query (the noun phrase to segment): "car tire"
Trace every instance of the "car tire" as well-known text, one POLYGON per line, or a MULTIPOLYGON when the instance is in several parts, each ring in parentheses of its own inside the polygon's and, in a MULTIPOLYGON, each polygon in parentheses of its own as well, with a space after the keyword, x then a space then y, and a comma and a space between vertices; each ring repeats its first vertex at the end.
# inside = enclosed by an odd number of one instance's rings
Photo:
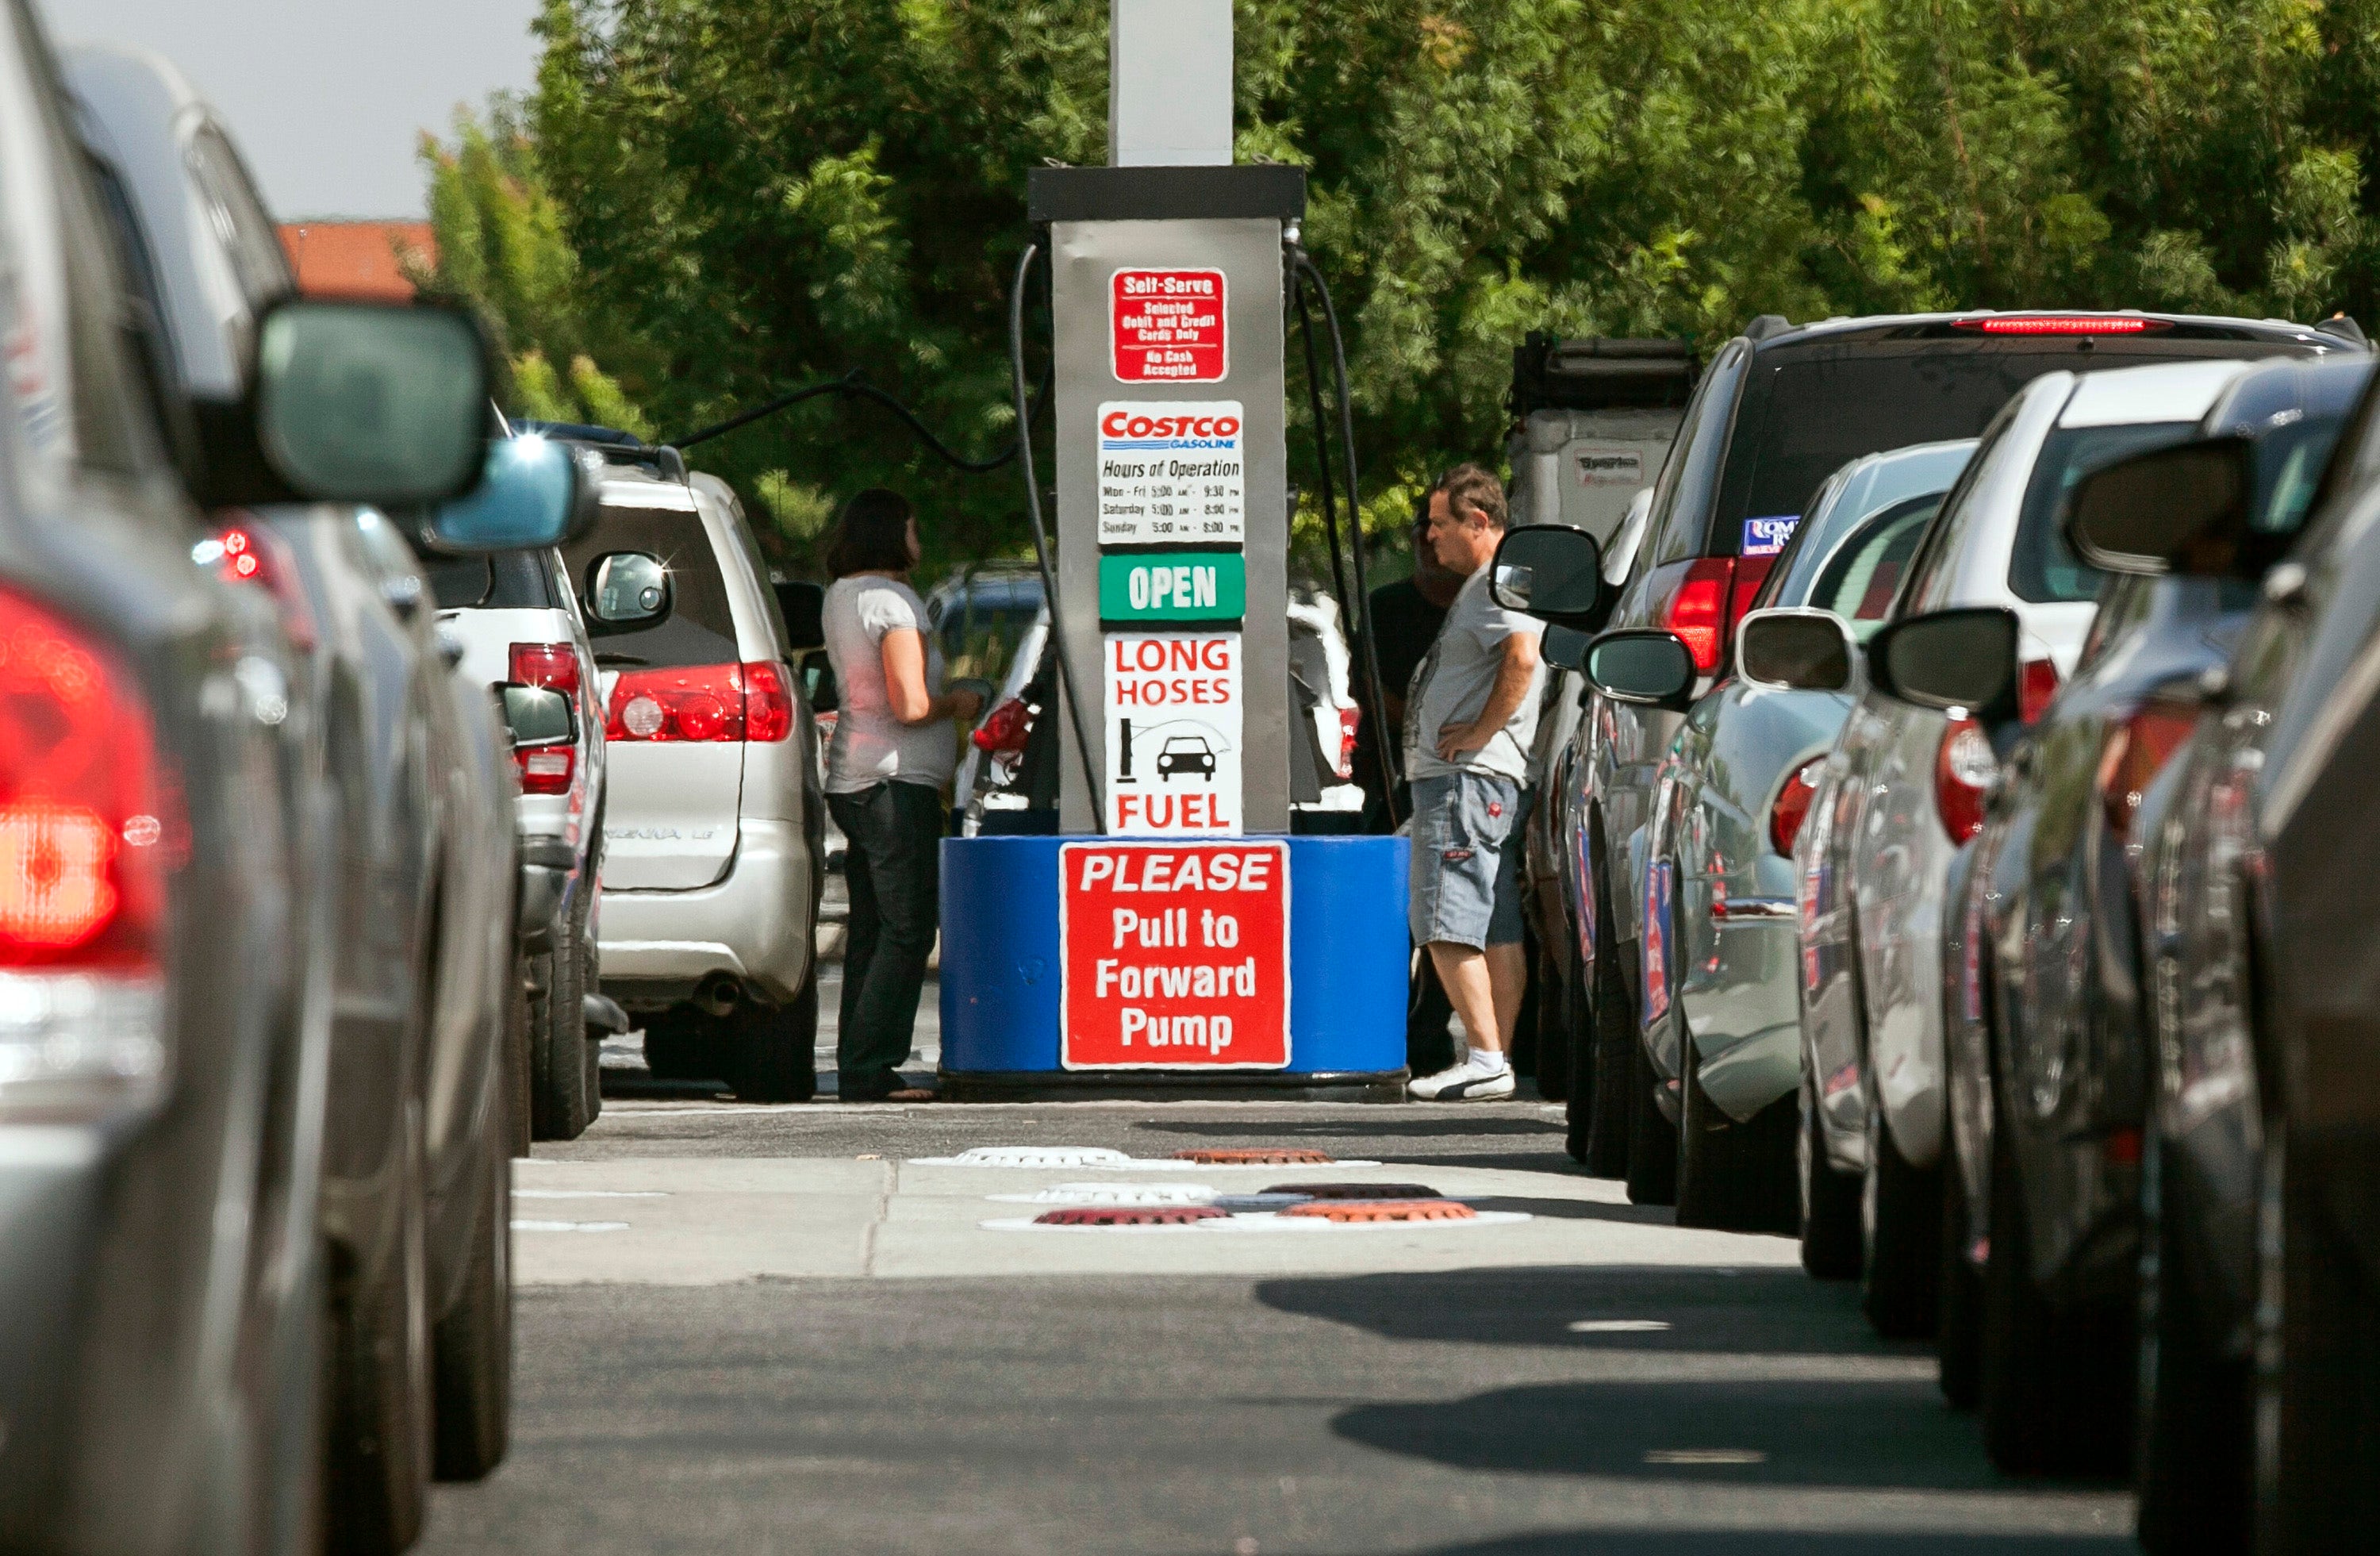
POLYGON ((1976 1406, 1980 1384, 1981 1316, 1981 1278, 1968 1256, 1971 1213, 1955 1155, 1947 1154, 1941 1173, 1943 1194, 1937 1323, 1937 1381, 1947 1403, 1954 1409, 1972 1410, 1976 1406))
POLYGON ((1567 1064, 1572 1082, 1565 1101, 1565 1150, 1572 1160, 1583 1166, 1590 1166, 1596 1090, 1593 1028, 1584 958, 1574 944, 1566 948, 1569 973, 1561 1003, 1562 1043, 1568 1055, 1567 1064))
POLYGON ((1827 1281, 1852 1280, 1861 1273, 1860 1179, 1835 1169, 1827 1152, 1821 1119, 1804 1053, 1803 1080, 1797 1092, 1796 1176, 1799 1188, 1802 1266, 1811 1278, 1827 1281))
POLYGON ((1539 944, 1532 960, 1533 975, 1537 984, 1535 1006, 1536 1078, 1540 1097, 1548 1102, 1565 1102, 1569 1095, 1572 1072, 1566 1013, 1568 985, 1559 973, 1557 961, 1539 944))
POLYGON ((574 917, 571 943, 577 948, 580 998, 578 1003, 586 1112, 589 1124, 602 1112, 601 1073, 602 1033, 587 1026, 584 1014, 586 993, 600 991, 599 949, 591 929, 591 893, 582 892, 580 904, 574 917))
POLYGON ((2007 1474, 2122 1476, 2130 1460, 2132 1343, 2129 1313, 2119 1325, 2089 1307, 2061 1308, 2050 1303, 2032 1271, 2027 1214, 2004 1112, 1995 1120, 1987 1258, 1984 1273, 1979 1406, 1986 1452, 1995 1465, 2007 1474))
POLYGON ((1590 1014, 1593 1051, 1592 1120, 1588 1141, 1587 1169, 1594 1176, 1625 1178, 1629 1166, 1629 1134, 1635 1074, 1634 1056, 1640 1047, 1629 991, 1609 930, 1612 921, 1609 893, 1601 870, 1593 872, 1597 903, 1596 950, 1590 1014))
POLYGON ((511 987, 504 1039, 504 1091, 506 1100, 505 1131, 510 1157, 524 1158, 530 1155, 534 1083, 532 1008, 525 957, 516 956, 510 969, 511 987))
POLYGON ((1674 1001, 1667 1018, 1671 1023, 1679 1047, 1682 1073, 1675 1196, 1677 1225, 1725 1229, 1734 1226, 1741 1185, 1736 1179, 1731 1122, 1708 1098, 1700 1086, 1698 1055, 1674 1001))
POLYGON ((807 1102, 816 1092, 816 1037, 819 1015, 818 971, 815 957, 805 983, 794 1001, 782 1006, 748 1002, 738 1004, 726 1022, 730 1085, 740 1100, 763 1103, 807 1102))
MULTIPOLYGON (((499 1144, 511 1135, 508 1119, 492 1119, 480 1172, 480 1210, 461 1287, 453 1308, 437 1321, 431 1333, 435 1386, 435 1477, 442 1481, 477 1481, 496 1468, 508 1445, 512 1342, 511 1210, 510 1161, 499 1144)), ((507 1113, 510 1108, 499 1098, 499 1108, 507 1113)))
POLYGON ((553 951, 544 955, 544 994, 532 1003, 532 1137, 544 1140, 571 1140, 583 1134, 591 1121, 587 1057, 588 1043, 583 1000, 586 965, 577 951, 579 920, 574 912, 553 951))
POLYGON ((2324 1556, 2365 1541, 2380 1519, 2380 1341, 2372 1320, 2375 1294, 2324 1201, 2319 1175, 2289 1139, 2285 1122, 2267 1123, 2260 1186, 2254 1388, 2255 1551, 2261 1556, 2324 1556))
POLYGON ((2152 1556, 2192 1556, 2195 1552, 2245 1550, 2252 1538, 2252 1474, 2251 1359, 2228 1355, 2211 1338, 2196 1296, 2196 1280, 2175 1224, 2172 1174, 2163 1166, 2160 1141, 2152 1128, 2144 1149, 2143 1253, 2140 1289, 2138 1435, 2134 1456, 2138 1542, 2152 1556))
MULTIPOLYGON (((427 1224, 423 1127, 418 1102, 406 1099, 396 1184, 397 1248, 384 1270, 353 1284, 332 1304, 331 1343, 334 1378, 329 1422, 326 1508, 329 1549, 345 1556, 395 1556, 413 1544, 421 1530, 432 1450, 432 1405, 427 1299, 427 1224)), ((426 1020, 430 996, 426 985, 417 997, 426 1020)))
POLYGON ((1938 1285, 1942 1260, 1942 1189, 1938 1171, 1912 1166, 1900 1150, 1880 1104, 1870 1091, 1867 1114, 1868 1159, 1861 1191, 1861 1282, 1863 1311, 1878 1333, 1888 1339, 1933 1338, 1937 1331, 1938 1285))
POLYGON ((1661 1110, 1657 1100, 1658 1088, 1663 1085, 1641 1039, 1632 1035, 1633 1074, 1629 1101, 1630 1114, 1629 1152, 1626 1183, 1630 1202, 1638 1205, 1674 1205, 1677 1196, 1678 1129, 1661 1110))

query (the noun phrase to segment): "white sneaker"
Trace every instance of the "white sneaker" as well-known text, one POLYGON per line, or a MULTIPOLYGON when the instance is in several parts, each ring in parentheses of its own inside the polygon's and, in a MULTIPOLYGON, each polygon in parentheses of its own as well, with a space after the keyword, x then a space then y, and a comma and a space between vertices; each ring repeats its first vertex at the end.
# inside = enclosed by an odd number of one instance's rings
POLYGON ((1468 1059, 1440 1073, 1411 1081, 1408 1093, 1416 1100, 1451 1101, 1511 1098, 1515 1092, 1514 1074, 1509 1062, 1492 1073, 1478 1067, 1468 1059))

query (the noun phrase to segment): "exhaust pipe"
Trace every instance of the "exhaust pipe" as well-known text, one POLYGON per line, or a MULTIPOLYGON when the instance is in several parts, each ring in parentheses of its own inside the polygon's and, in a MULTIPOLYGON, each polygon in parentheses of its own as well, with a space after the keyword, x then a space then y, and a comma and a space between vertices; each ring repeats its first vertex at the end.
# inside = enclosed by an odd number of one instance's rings
POLYGON ((716 1017, 723 1017, 731 1014, 743 998, 743 991, 739 981, 734 975, 722 971, 710 974, 698 986, 691 1002, 704 1013, 716 1017))

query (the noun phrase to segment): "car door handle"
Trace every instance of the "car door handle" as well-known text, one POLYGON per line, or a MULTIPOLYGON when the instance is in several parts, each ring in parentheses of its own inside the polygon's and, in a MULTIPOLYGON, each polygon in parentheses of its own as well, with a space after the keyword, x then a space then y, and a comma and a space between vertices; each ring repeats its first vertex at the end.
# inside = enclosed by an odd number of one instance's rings
POLYGON ((424 594, 422 580, 418 575, 399 574, 383 578, 381 587, 381 592, 385 602, 402 618, 410 619, 420 606, 424 594))

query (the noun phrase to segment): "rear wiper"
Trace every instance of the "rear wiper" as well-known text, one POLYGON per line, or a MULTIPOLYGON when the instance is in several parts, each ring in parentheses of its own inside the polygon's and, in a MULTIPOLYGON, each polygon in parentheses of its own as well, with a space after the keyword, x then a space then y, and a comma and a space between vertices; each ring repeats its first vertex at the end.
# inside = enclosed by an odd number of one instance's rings
POLYGON ((650 662, 645 658, 630 654, 613 652, 608 653, 599 651, 595 656, 598 665, 612 664, 644 665, 650 662))

